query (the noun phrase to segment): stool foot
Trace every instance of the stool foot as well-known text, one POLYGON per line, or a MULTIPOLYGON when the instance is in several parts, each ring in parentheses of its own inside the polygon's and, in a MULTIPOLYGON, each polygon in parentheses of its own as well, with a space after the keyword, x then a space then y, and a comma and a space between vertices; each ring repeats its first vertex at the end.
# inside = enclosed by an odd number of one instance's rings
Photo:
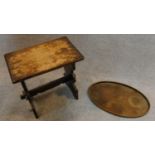
MULTIPOLYGON (((22 80, 21 84, 24 90, 24 93, 23 94, 25 94, 26 97, 25 97, 29 102, 31 106, 33 112, 36 118, 40 118, 39 117, 36 110, 32 100, 32 98, 29 93, 28 89, 25 82, 23 81, 22 80)), ((23 95, 22 96, 21 94, 21 99, 24 99, 23 95)))
POLYGON ((32 101, 33 100, 29 98, 28 100, 31 106, 33 112, 35 116, 35 118, 39 118, 38 114, 32 101))
POLYGON ((78 99, 78 90, 75 85, 74 83, 70 82, 66 83, 67 85, 70 89, 75 99, 78 99))

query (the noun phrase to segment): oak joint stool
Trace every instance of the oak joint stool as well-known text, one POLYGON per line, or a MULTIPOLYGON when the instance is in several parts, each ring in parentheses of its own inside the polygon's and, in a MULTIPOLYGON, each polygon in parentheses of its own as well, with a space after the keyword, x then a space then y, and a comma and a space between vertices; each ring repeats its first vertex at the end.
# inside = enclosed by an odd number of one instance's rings
POLYGON ((37 112, 33 103, 33 96, 55 87, 63 83, 64 83, 68 86, 72 93, 75 99, 78 99, 78 90, 75 85, 76 79, 76 77, 74 73, 75 69, 75 63, 84 59, 83 55, 81 54, 69 40, 67 37, 63 37, 47 42, 43 43, 27 48, 9 53, 5 54, 5 59, 7 64, 11 79, 13 84, 20 82, 22 86, 23 90, 23 94, 21 95, 21 99, 27 99, 29 102, 31 106, 33 112, 36 118, 40 117, 39 116, 37 112), (30 78, 43 74, 56 69, 61 68, 59 67, 64 67, 65 72, 63 77, 56 80, 32 89, 30 91, 27 87, 25 81, 30 78))

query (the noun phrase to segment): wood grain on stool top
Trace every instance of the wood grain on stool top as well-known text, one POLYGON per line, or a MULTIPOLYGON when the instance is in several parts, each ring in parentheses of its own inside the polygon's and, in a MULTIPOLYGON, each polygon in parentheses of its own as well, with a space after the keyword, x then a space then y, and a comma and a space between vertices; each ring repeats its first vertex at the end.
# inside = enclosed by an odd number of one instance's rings
POLYGON ((31 47, 20 50, 6 54, 5 57, 9 70, 12 81, 14 83, 27 79, 36 75, 37 75, 56 69, 65 65, 73 63, 79 61, 83 59, 83 57, 80 52, 76 49, 68 39, 67 37, 64 37, 57 39, 31 47))

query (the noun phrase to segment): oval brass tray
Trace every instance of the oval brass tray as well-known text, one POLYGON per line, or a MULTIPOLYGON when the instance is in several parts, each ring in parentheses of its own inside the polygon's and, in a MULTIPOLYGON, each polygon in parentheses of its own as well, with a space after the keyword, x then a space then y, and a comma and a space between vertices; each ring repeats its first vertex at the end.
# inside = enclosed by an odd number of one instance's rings
POLYGON ((150 107, 149 101, 147 99, 143 94, 134 88, 131 87, 127 85, 115 82, 114 82, 102 81, 104 82, 99 82, 94 84, 89 87, 88 92, 89 97, 91 100, 95 105, 103 110, 118 116, 133 118, 144 116, 148 111, 150 107))

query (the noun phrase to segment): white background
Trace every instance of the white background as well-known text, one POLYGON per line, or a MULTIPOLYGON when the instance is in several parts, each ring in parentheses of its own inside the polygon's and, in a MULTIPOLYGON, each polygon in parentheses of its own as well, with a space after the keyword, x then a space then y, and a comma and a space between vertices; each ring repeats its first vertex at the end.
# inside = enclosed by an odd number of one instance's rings
MULTIPOLYGON (((38 34, 83 34, 95 34, 93 33, 102 34, 128 34, 155 33, 155 6, 153 0, 72 0, 4 0, 0 2, 0 33, 7 34, 13 33, 16 34, 20 33, 25 34, 25 33, 38 34)), ((71 155, 115 155, 130 155, 132 154, 141 155, 145 154, 150 155, 155 155, 154 143, 155 137, 155 126, 154 122, 75 122, 41 122, 37 121, 35 122, 0 122, 0 154, 5 155, 15 154, 16 155, 26 155, 30 154, 37 155, 64 155, 62 154, 71 155)))
POLYGON ((71 33, 75 34, 80 33, 118 33, 155 33, 155 28, 154 17, 155 9, 154 0, 0 0, 0 33, 56 33, 71 33))

